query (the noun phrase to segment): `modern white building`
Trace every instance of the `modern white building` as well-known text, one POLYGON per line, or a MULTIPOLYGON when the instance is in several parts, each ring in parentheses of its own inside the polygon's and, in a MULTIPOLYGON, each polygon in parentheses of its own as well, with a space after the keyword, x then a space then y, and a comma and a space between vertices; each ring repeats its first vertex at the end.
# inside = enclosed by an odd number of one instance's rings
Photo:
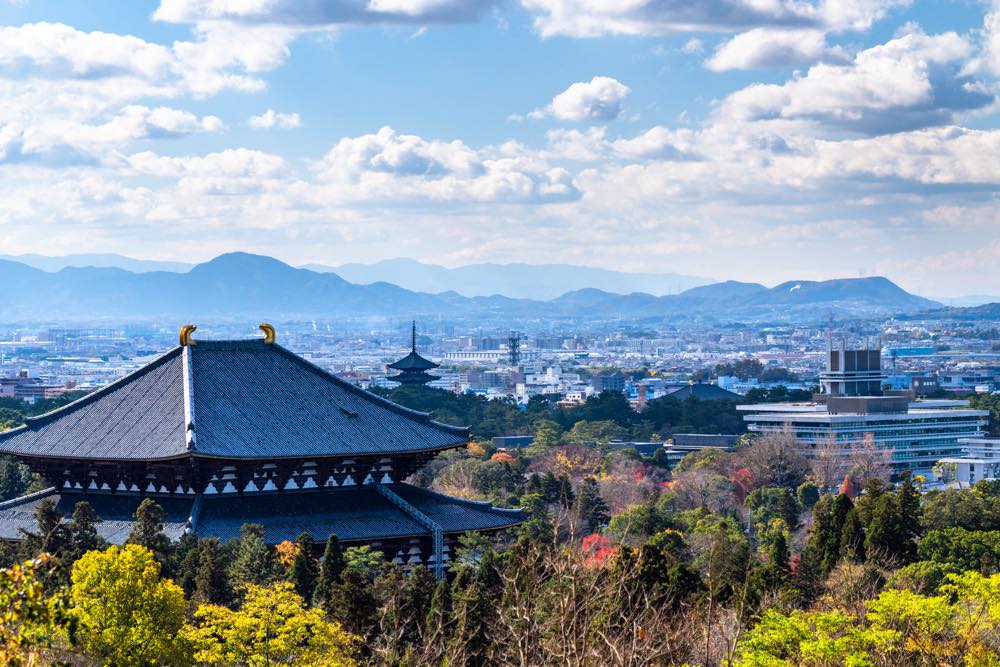
POLYGON ((970 438, 963 442, 963 456, 949 457, 940 460, 943 476, 941 481, 963 487, 970 486, 981 480, 991 480, 1000 478, 1000 439, 992 438, 970 438))
POLYGON ((830 347, 827 371, 820 374, 824 392, 809 403, 783 403, 739 406, 750 432, 792 432, 807 455, 821 445, 832 441, 835 453, 846 458, 870 436, 877 446, 891 450, 891 462, 895 472, 908 471, 929 475, 938 460, 962 456, 963 440, 983 437, 988 423, 988 411, 970 409, 965 400, 914 400, 912 394, 882 395, 881 384, 883 377, 879 350, 835 350, 830 347))

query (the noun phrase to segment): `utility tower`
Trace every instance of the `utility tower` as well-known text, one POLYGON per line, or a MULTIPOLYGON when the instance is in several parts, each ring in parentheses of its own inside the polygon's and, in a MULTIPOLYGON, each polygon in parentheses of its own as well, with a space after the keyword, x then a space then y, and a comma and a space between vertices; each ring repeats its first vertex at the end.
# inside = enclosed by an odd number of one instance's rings
POLYGON ((520 348, 520 334, 514 331, 511 331, 508 341, 508 346, 509 362, 512 367, 516 367, 519 365, 521 357, 520 348))

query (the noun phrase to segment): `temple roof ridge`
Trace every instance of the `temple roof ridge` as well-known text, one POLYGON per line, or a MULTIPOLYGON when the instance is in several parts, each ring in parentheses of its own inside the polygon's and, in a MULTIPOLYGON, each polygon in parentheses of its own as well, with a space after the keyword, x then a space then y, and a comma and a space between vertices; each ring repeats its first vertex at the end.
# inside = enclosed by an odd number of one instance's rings
POLYGON ((0 434, 0 453, 61 459, 164 460, 191 456, 243 459, 401 454, 434 451, 461 446, 469 440, 469 429, 436 422, 429 413, 412 410, 362 389, 276 343, 264 339, 236 340, 188 340, 186 344, 176 346, 144 366, 67 405, 27 420, 26 424, 0 434))

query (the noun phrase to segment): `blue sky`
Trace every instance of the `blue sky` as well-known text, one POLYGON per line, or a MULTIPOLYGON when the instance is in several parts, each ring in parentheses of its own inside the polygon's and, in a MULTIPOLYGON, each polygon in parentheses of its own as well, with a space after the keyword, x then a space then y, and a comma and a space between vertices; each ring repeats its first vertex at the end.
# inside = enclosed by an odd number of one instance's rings
POLYGON ((198 261, 232 249, 268 253, 292 263, 370 262, 401 255, 448 265, 485 261, 565 262, 625 270, 678 272, 760 282, 882 274, 923 295, 942 296, 1000 290, 1000 137, 996 100, 1000 58, 1000 10, 988 2, 879 0, 619 0, 179 0, 78 3, 0 0, 0 253, 116 252, 141 257, 198 261))

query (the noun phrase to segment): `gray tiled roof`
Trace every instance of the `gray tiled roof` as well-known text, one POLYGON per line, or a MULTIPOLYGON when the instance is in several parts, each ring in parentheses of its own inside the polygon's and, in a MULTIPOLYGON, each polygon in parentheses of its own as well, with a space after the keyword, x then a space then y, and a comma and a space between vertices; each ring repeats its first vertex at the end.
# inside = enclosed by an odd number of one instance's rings
POLYGON ((0 452, 17 455, 83 459, 140 460, 176 458, 190 454, 226 458, 266 458, 403 453, 457 447, 468 440, 468 429, 437 424, 424 413, 414 412, 355 387, 277 345, 253 341, 199 341, 194 345, 176 348, 128 376, 52 413, 28 420, 25 426, 0 434, 0 452), (188 424, 195 437, 187 438, 188 424))
MULTIPOLYGON (((300 533, 307 532, 320 542, 335 532, 342 541, 372 541, 428 535, 428 530, 369 487, 328 488, 307 491, 212 495, 204 496, 195 531, 199 537, 214 536, 226 541, 239 537, 241 524, 256 523, 264 525, 267 542, 274 543, 296 539, 300 533)), ((392 489, 435 521, 448 533, 505 528, 519 523, 522 519, 520 511, 492 508, 489 504, 464 501, 403 484, 395 484, 392 489)), ((129 494, 86 494, 66 492, 56 496, 60 511, 69 517, 77 501, 86 499, 104 521, 99 526, 99 532, 111 543, 122 543, 128 537, 133 521, 132 516, 142 497, 129 494)), ((19 529, 34 530, 34 512, 42 497, 33 497, 22 503, 9 502, 0 507, 0 539, 20 539, 19 529)), ((173 538, 180 537, 195 502, 192 496, 154 498, 165 509, 167 524, 164 531, 173 538)))
MULTIPOLYGON (((23 536, 21 531, 36 531, 35 511, 44 498, 51 497, 56 500, 58 510, 65 518, 71 516, 78 501, 88 500, 103 520, 97 527, 98 533, 111 544, 123 544, 130 534, 134 520, 134 513, 142 499, 138 496, 116 495, 87 496, 77 493, 56 493, 55 489, 50 489, 49 493, 35 494, 20 504, 15 500, 0 504, 0 540, 20 540, 23 536)), ((165 511, 164 533, 172 539, 177 539, 183 534, 194 501, 193 497, 164 497, 155 499, 165 511)))

